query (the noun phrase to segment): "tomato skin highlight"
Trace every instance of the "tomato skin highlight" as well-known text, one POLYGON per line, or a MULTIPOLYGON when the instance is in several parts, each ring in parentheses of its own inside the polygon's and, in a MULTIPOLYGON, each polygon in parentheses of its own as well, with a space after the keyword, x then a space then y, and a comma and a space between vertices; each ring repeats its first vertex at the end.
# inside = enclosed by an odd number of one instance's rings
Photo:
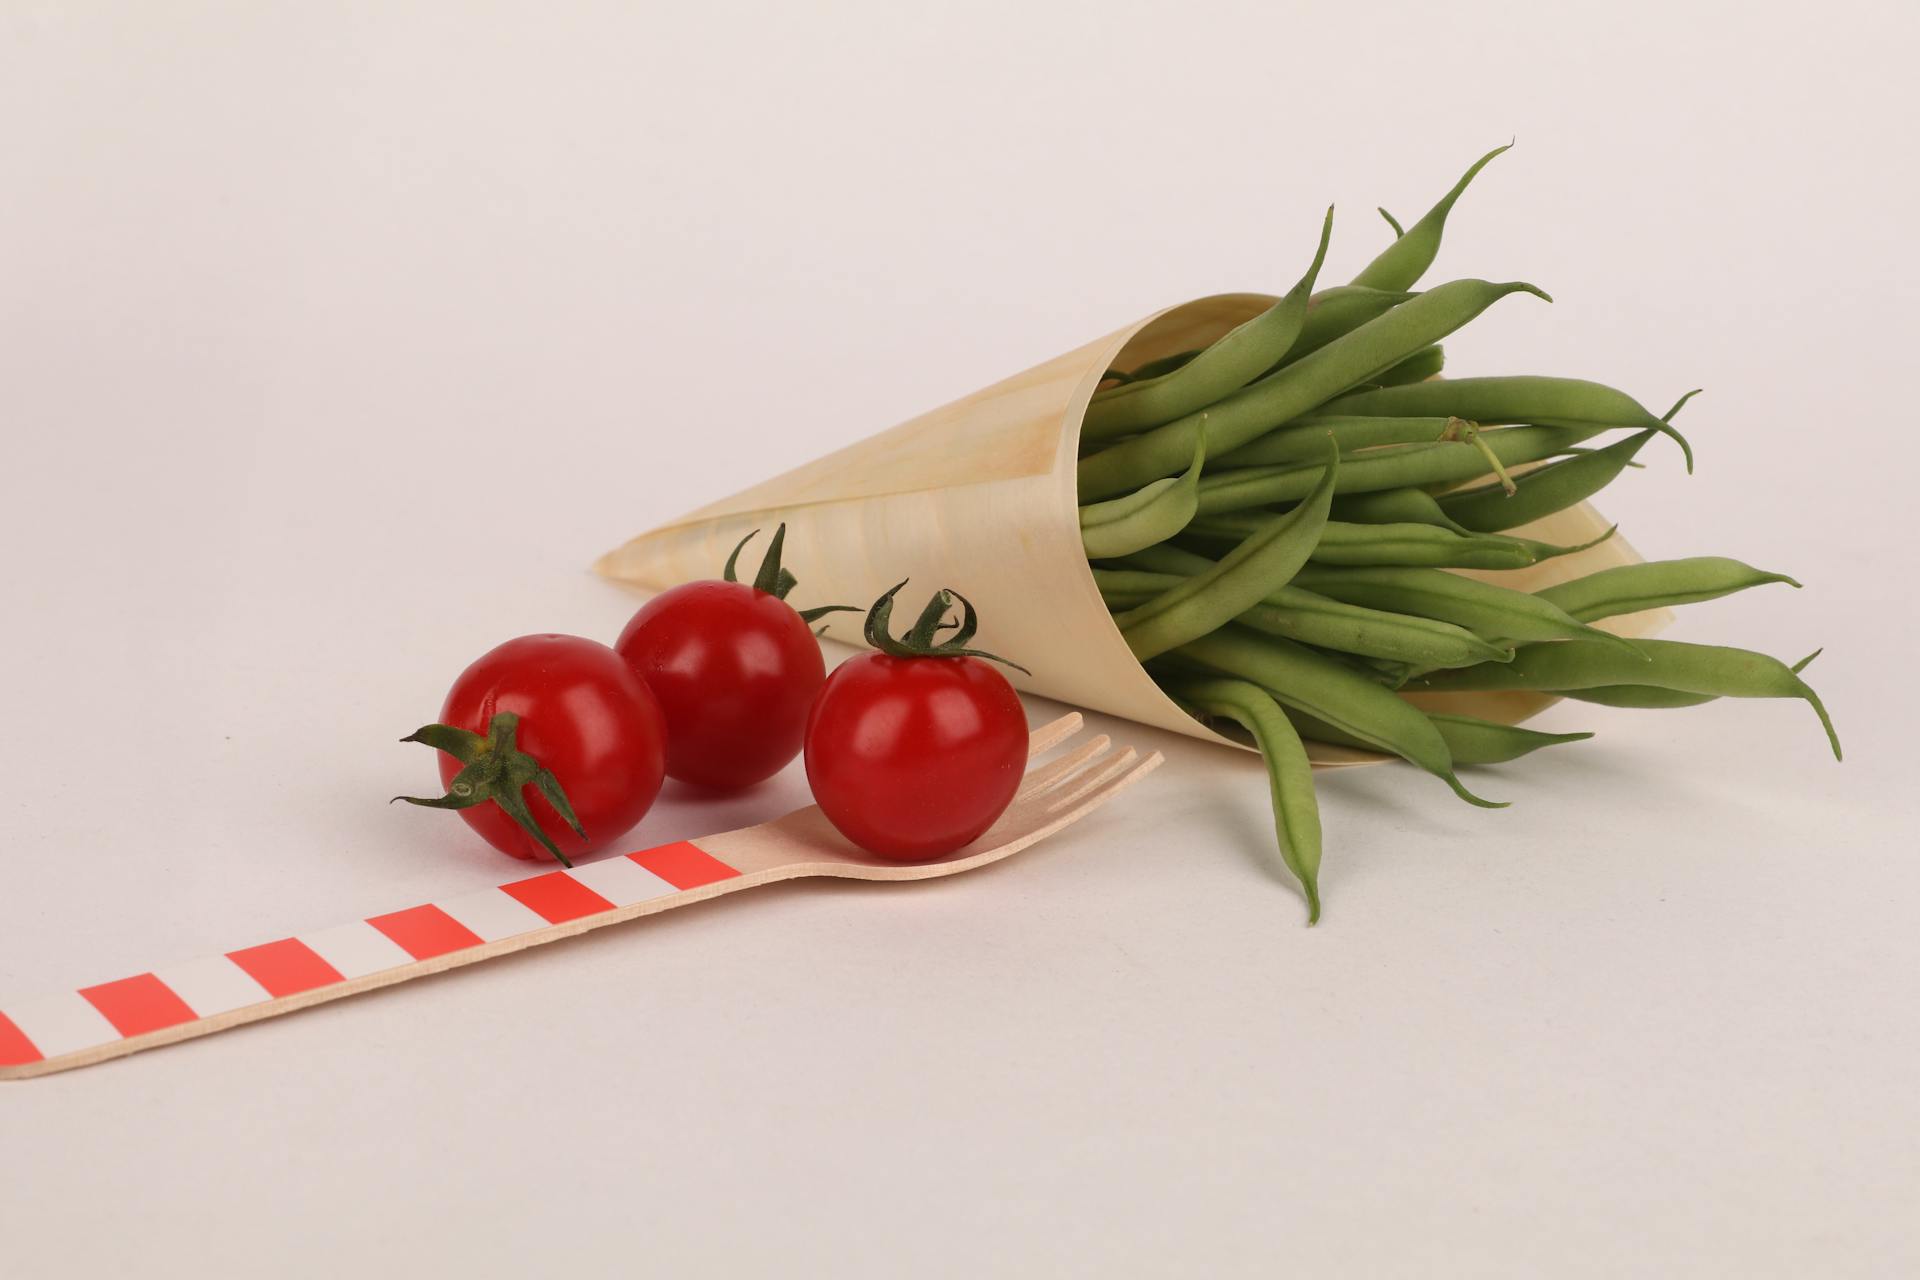
POLYGON ((667 723, 666 774, 680 781, 716 791, 734 791, 760 782, 783 769, 802 749, 809 710, 825 679, 825 667, 815 635, 794 609, 779 597, 741 582, 699 581, 674 588, 652 599, 632 617, 614 647, 657 696, 667 723))
POLYGON ((823 812, 842 834, 868 852, 890 860, 919 861, 953 852, 980 837, 1008 807, 1024 774, 1029 738, 1024 709, 1010 683, 990 663, 970 657, 898 657, 870 652, 847 660, 831 674, 815 703, 806 730, 806 767, 813 793, 823 812))
MULTIPOLYGON (((540 633, 507 641, 477 659, 453 683, 441 712, 441 723, 485 734, 494 714, 504 711, 519 714, 518 747, 553 772, 587 835, 583 841, 535 789, 527 788, 523 796, 535 820, 570 860, 604 848, 623 837, 648 812, 662 785, 666 725, 655 696, 611 648, 578 636, 540 633)), ((457 811, 470 827, 497 849, 523 860, 552 862, 552 857, 496 804, 487 803, 457 811)), ((443 785, 450 786, 463 765, 442 751, 438 762, 443 785)))

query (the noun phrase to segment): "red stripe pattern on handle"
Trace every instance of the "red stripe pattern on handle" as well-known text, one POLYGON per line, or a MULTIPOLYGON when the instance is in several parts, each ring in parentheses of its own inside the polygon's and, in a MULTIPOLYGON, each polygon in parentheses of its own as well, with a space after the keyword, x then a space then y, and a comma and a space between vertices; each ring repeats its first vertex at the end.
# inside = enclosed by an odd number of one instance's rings
POLYGON ((98 1009, 123 1037, 132 1037, 193 1020, 199 1015, 152 972, 81 990, 80 994, 98 1009))
POLYGON ((434 904, 426 904, 406 910, 370 918, 367 923, 388 937, 417 960, 423 961, 464 948, 481 945, 483 940, 434 904))
POLYGON ((500 890, 535 912, 551 924, 559 924, 613 909, 615 904, 602 897, 561 870, 500 886, 500 890))
POLYGON ((688 890, 737 876, 738 872, 689 840, 629 855, 632 860, 665 880, 679 890, 688 890))
POLYGON ((22 1066, 41 1060, 42 1055, 35 1045, 11 1020, 4 1012, 0 1010, 0 1066, 22 1066))
POLYGON ((380 915, 350 925, 284 939, 0 1009, 0 1068, 23 1066, 338 983, 730 879, 741 873, 686 841, 523 879, 476 893, 380 915))
POLYGON ((274 997, 291 996, 344 980, 344 976, 312 949, 296 937, 227 953, 227 958, 235 963, 274 997))

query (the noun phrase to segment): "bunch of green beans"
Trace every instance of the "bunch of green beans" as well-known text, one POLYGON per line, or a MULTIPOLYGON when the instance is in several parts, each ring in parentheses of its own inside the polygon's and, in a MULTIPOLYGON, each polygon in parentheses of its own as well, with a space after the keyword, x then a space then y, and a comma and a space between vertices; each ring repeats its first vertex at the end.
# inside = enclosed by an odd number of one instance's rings
POLYGON ((1346 285, 1318 288, 1331 237, 1331 209, 1306 272, 1274 305, 1207 346, 1108 371, 1083 420, 1078 471, 1083 539, 1096 584, 1129 647, 1164 691, 1192 715, 1255 744, 1266 760, 1281 858, 1303 886, 1312 922, 1320 917, 1321 830, 1306 741, 1399 755, 1474 804, 1494 808, 1459 781, 1458 768, 1502 763, 1591 734, 1556 734, 1426 709, 1400 695, 1530 690, 1606 706, 1651 709, 1693 706, 1725 697, 1801 699, 1817 713, 1837 759, 1841 748, 1825 709, 1796 666, 1745 649, 1625 638, 1595 625, 1613 617, 1708 600, 1790 578, 1715 556, 1628 565, 1530 593, 1452 571, 1516 571, 1578 550, 1525 537, 1525 526, 1584 501, 1626 472, 1656 434, 1676 442, 1691 472, 1694 452, 1672 423, 1692 391, 1658 417, 1624 391, 1580 379, 1534 376, 1440 379, 1443 340, 1505 297, 1548 295, 1531 284, 1467 279, 1416 289, 1438 252, 1452 207, 1500 148, 1479 159, 1430 211, 1396 238, 1346 285))

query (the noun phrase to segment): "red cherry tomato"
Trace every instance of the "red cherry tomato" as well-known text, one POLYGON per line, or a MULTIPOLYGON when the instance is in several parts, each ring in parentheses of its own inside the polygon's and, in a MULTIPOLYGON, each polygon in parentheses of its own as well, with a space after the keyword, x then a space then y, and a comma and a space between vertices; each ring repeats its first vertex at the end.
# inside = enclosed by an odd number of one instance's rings
MULTIPOLYGON (((665 724, 655 696, 614 651, 600 643, 571 635, 543 634, 512 639, 485 654, 457 677, 441 711, 441 724, 486 736, 499 712, 517 713, 516 748, 553 774, 586 835, 577 835, 535 785, 521 791, 531 817, 568 859, 602 849, 624 836, 648 811, 662 785, 665 724)), ((552 856, 495 801, 458 810, 470 826, 495 847, 521 860, 547 860, 552 856)), ((449 789, 466 765, 443 750, 439 758, 441 779, 449 789)))
POLYGON ((801 750, 808 711, 826 676, 817 638, 793 608, 778 596, 741 582, 701 581, 671 589, 642 606, 623 631, 614 647, 657 695, 669 729, 665 772, 680 781, 715 790, 733 790, 756 784, 784 768, 801 750))
POLYGON ((937 857, 963 847, 983 834, 1010 804, 1024 771, 1030 741, 1023 707, 1008 680, 988 663, 972 657, 898 657, 872 652, 848 660, 831 674, 815 703, 806 731, 806 768, 816 801, 838 830, 863 849, 884 858, 907 861, 937 857))

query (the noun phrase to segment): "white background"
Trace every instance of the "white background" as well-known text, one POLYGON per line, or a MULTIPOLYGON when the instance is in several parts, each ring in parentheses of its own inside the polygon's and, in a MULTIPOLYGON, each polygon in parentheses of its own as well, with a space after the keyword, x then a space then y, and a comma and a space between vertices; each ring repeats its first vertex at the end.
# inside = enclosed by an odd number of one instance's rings
MULTIPOLYGON (((1330 200, 1340 207, 1327 281, 1343 280, 1385 242, 1375 204, 1414 218, 1484 149, 1518 135, 1460 205, 1437 274, 1535 280, 1558 304, 1500 306, 1449 346, 1453 370, 1601 377, 1659 406, 1694 385, 1695 477, 1658 446, 1604 501, 1646 555, 1731 554, 1807 581, 1691 610, 1677 635, 1823 657, 1813 669, 1849 748, 1837 766, 1803 705, 1759 702, 1664 714, 1561 706, 1544 722, 1601 736, 1480 778, 1511 810, 1478 812, 1405 767, 1323 776, 1329 915, 1315 930, 1274 857, 1257 761, 1126 725, 1104 726, 1171 756, 1161 776, 1069 836, 986 873, 918 888, 774 888, 250 1029, 0 1091, 0 1271, 10 1278, 121 1273, 838 1275, 1909 1274, 1920 1265, 1913 644, 1915 253, 1909 5, 762 5, 94 4, 0 0, 0 872, 0 1004, 494 883, 517 871, 445 815, 382 804, 433 784, 429 754, 394 740, 431 716, 458 668, 501 638, 549 628, 612 638, 635 601, 585 572, 594 555, 648 526, 1191 296, 1293 281, 1330 200)), ((636 843, 756 821, 804 800, 798 772, 723 806, 667 794, 636 843)))

